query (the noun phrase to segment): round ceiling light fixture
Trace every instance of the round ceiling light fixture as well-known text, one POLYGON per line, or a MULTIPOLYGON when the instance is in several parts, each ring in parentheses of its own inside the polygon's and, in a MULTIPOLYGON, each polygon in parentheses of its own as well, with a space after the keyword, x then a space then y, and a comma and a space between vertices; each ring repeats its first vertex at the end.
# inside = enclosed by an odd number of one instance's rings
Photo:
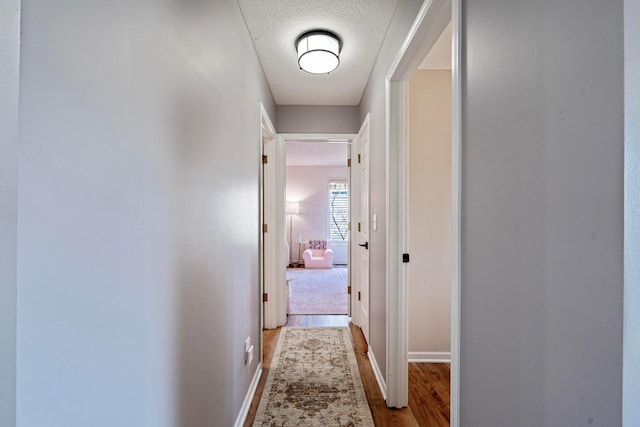
POLYGON ((340 62, 339 57, 342 45, 340 38, 335 34, 331 32, 323 30, 314 30, 302 34, 296 41, 296 47, 298 58, 298 63, 301 69, 313 74, 324 74, 329 73, 338 67, 340 62))

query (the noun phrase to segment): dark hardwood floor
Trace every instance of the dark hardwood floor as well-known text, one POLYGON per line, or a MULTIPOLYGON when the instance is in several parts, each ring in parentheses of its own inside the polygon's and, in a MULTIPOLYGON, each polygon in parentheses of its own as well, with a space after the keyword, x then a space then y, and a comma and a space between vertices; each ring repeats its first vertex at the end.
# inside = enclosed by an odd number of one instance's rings
POLYGON ((419 426, 450 426, 450 365, 443 363, 409 363, 409 405, 417 421, 419 426))
MULTIPOLYGON (((289 315, 287 326, 311 326, 315 327, 330 326, 349 326, 352 334, 356 352, 356 357, 365 391, 372 413, 375 426, 387 427, 398 426, 440 427, 449 426, 449 364, 409 363, 409 407, 401 409, 389 409, 384 401, 367 355, 367 345, 360 328, 351 324, 347 316, 331 315, 314 316, 300 315, 289 315)), ((246 420, 243 426, 251 427, 256 414, 258 405, 262 394, 280 332, 280 328, 263 331, 263 373, 259 383, 246 420)))
POLYGON ((410 408, 396 409, 389 409, 386 404, 379 387, 369 360, 367 354, 367 344, 360 328, 351 324, 350 327, 355 346, 356 356, 360 370, 361 377, 363 385, 372 414, 375 426, 409 426, 413 427, 419 425, 410 408))

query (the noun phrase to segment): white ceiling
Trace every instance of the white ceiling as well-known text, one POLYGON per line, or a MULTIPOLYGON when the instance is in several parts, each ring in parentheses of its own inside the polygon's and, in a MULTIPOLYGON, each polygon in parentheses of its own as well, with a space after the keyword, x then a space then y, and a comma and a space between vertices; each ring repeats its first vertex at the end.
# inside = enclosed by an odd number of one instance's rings
POLYGON ((296 142, 292 141, 286 143, 286 166, 347 166, 349 143, 341 143, 315 142, 304 141, 296 142))
POLYGON ((280 105, 358 105, 394 11, 398 0, 238 0, 249 31, 276 103, 280 105), (329 30, 341 37, 343 43, 339 67, 328 75, 313 75, 300 70, 297 64, 297 56, 294 44, 300 34, 315 29, 329 30))
POLYGON ((427 54, 425 58, 419 67, 422 70, 451 70, 452 66, 452 34, 451 21, 449 23, 431 49, 427 54))

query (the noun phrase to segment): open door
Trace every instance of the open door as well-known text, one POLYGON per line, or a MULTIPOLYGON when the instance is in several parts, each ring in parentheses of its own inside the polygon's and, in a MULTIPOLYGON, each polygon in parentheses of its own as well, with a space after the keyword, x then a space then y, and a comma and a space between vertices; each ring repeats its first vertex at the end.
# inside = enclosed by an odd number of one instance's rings
POLYGON ((354 178, 352 184, 356 189, 354 196, 356 208, 354 214, 355 222, 352 226, 354 238, 353 253, 354 286, 352 298, 354 302, 354 323, 360 327, 367 342, 369 342, 369 234, 369 144, 369 115, 367 115, 359 132, 358 137, 354 144, 356 151, 352 165, 354 178))
POLYGON ((262 179, 261 198, 261 242, 262 284, 261 288, 263 323, 263 328, 270 329, 286 324, 285 298, 286 292, 285 267, 285 227, 284 220, 285 216, 284 187, 284 150, 281 138, 277 137, 274 127, 263 110, 261 128, 262 147, 261 172, 262 179))

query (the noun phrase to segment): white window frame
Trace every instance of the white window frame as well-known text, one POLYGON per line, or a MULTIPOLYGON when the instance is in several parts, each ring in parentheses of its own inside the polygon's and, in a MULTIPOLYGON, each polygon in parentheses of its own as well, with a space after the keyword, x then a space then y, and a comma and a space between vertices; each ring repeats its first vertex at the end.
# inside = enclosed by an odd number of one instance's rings
POLYGON ((349 243, 349 225, 351 209, 350 202, 350 194, 349 181, 346 179, 329 179, 327 183, 327 209, 326 213, 327 219, 327 240, 332 242, 349 243), (347 209, 348 209, 346 218, 345 223, 346 238, 343 240, 333 240, 331 230, 332 221, 331 210, 331 183, 344 184, 347 192, 347 209))

